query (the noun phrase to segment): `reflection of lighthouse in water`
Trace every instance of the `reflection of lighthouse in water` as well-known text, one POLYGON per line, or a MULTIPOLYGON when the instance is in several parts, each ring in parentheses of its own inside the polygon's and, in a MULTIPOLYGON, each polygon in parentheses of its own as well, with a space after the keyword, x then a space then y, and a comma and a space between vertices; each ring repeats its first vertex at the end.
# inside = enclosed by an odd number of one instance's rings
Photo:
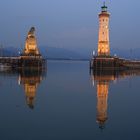
POLYGON ((115 76, 114 74, 110 72, 108 73, 103 73, 105 72, 100 73, 99 71, 95 72, 95 70, 92 76, 92 80, 96 82, 97 92, 97 107, 96 105, 97 111, 97 115, 96 119, 99 125, 99 128, 103 129, 105 126, 105 124, 108 118, 107 109, 108 111, 108 100, 109 88, 109 84, 110 82, 115 80, 115 76))
POLYGON ((108 118, 109 120, 108 111, 108 105, 109 89, 110 83, 112 82, 116 83, 119 79, 122 79, 138 75, 140 75, 140 71, 138 70, 126 70, 116 71, 112 69, 112 70, 103 69, 101 70, 93 69, 93 71, 91 71, 91 75, 93 86, 97 85, 96 86, 97 92, 97 102, 96 107, 97 111, 96 120, 99 125, 99 128, 103 129, 104 128, 107 121, 108 118))
POLYGON ((107 106, 108 97, 109 83, 106 81, 101 81, 97 82, 97 122, 99 123, 99 127, 102 128, 104 127, 104 123, 106 122, 107 118, 107 108, 108 104, 107 106))
POLYGON ((30 71, 32 72, 26 71, 22 71, 19 76, 19 83, 23 85, 25 93, 26 98, 26 102, 28 106, 32 109, 34 108, 35 99, 37 88, 41 81, 42 81, 42 77, 40 72, 36 71, 30 71))

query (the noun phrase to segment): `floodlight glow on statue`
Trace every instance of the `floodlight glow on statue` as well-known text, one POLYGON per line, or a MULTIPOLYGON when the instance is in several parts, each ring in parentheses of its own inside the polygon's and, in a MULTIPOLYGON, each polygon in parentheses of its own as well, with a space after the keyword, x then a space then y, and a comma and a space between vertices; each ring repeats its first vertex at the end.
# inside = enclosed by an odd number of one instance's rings
POLYGON ((37 41, 35 35, 35 28, 33 27, 31 27, 30 31, 28 33, 25 44, 24 53, 22 54, 29 55, 40 55, 37 45, 37 41))

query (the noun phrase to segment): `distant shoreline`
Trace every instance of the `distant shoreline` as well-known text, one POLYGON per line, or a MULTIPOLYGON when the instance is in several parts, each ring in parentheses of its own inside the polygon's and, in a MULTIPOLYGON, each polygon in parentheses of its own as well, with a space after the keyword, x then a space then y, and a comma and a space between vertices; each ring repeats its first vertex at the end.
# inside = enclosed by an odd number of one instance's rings
POLYGON ((63 58, 45 58, 46 60, 57 61, 90 61, 90 59, 75 59, 63 58))

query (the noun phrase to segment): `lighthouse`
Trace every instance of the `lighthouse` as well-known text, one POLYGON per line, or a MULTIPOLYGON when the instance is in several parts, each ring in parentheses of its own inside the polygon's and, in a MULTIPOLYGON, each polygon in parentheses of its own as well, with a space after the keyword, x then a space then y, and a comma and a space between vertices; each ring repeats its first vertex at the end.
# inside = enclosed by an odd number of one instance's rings
POLYGON ((110 15, 107 10, 107 6, 105 5, 105 1, 104 4, 101 8, 101 13, 99 13, 99 30, 98 45, 98 56, 100 56, 105 57, 110 56, 110 50, 109 35, 109 21, 110 15))

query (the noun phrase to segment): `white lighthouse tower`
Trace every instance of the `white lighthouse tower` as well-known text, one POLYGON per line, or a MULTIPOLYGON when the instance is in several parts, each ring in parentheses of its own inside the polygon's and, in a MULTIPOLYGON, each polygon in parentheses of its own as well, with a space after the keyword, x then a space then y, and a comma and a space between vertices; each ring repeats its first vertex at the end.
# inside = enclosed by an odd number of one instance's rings
POLYGON ((99 15, 99 30, 98 45, 98 56, 104 56, 102 57, 110 56, 110 51, 109 36, 109 19, 110 15, 107 10, 107 6, 105 5, 105 1, 104 4, 101 8, 101 13, 99 15))

